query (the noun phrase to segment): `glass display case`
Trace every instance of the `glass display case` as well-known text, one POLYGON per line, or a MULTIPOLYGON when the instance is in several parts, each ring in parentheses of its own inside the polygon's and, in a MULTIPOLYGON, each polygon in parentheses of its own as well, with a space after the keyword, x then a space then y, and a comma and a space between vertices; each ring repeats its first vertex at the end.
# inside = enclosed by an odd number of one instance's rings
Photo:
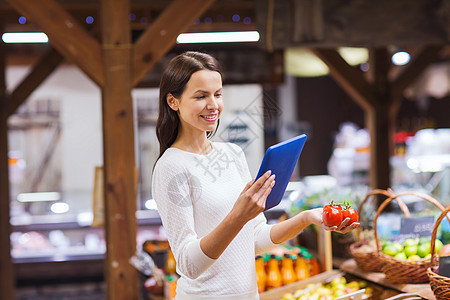
MULTIPOLYGON (((19 285, 35 285, 39 283, 66 282, 102 282, 104 278, 104 261, 106 246, 103 227, 92 227, 92 214, 85 213, 83 214, 54 214, 11 218, 12 232, 11 236, 12 248, 11 252, 16 268, 17 281, 19 285)), ((146 240, 166 240, 162 229, 160 217, 156 210, 141 210, 136 212, 138 229, 137 240, 137 246, 141 247, 146 240)))

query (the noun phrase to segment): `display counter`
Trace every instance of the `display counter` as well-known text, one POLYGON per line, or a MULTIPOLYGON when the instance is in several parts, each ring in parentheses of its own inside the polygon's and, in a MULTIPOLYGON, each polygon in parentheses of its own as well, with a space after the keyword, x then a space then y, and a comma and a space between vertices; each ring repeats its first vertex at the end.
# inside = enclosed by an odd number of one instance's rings
MULTIPOLYGON (((346 273, 339 270, 330 270, 311 277, 307 279, 283 286, 283 287, 271 290, 260 294, 260 300, 284 300, 297 299, 295 298, 291 298, 287 295, 294 295, 300 291, 306 291, 313 288, 317 284, 329 282, 338 277, 345 277, 349 281, 361 281, 361 279, 346 273)), ((360 299, 384 300, 401 293, 397 290, 384 287, 375 283, 367 282, 366 290, 369 287, 372 291, 369 296, 367 293, 364 297, 362 294, 360 299)))
MULTIPOLYGON (((81 215, 66 215, 29 216, 11 219, 12 231, 11 239, 13 246, 11 253, 15 267, 17 282, 19 286, 72 282, 104 282, 104 258, 106 250, 103 227, 94 227, 90 226, 92 218, 81 215)), ((137 244, 142 244, 144 240, 157 239, 160 235, 161 220, 157 211, 147 210, 149 211, 138 211, 136 215, 138 226, 137 244)))
POLYGON ((390 282, 385 279, 385 274, 380 272, 366 272, 359 269, 354 259, 350 259, 345 261, 340 265, 340 269, 345 272, 359 277, 369 281, 391 289, 396 290, 403 293, 410 293, 418 295, 425 299, 434 300, 436 299, 430 287, 430 283, 416 284, 394 284, 390 282))
POLYGON ((353 259, 343 261, 339 270, 335 269, 318 274, 307 279, 283 286, 283 287, 264 292, 260 294, 260 300, 275 300, 302 299, 300 298, 290 298, 290 295, 301 294, 299 291, 306 291, 319 283, 325 284, 331 282, 335 277, 342 276, 348 279, 346 281, 365 281, 367 285, 372 291, 370 296, 366 295, 360 299, 380 300, 391 299, 400 299, 402 294, 407 299, 423 299, 434 300, 436 299, 430 287, 429 283, 417 284, 393 284, 386 280, 384 273, 376 272, 365 272, 359 269, 353 259))

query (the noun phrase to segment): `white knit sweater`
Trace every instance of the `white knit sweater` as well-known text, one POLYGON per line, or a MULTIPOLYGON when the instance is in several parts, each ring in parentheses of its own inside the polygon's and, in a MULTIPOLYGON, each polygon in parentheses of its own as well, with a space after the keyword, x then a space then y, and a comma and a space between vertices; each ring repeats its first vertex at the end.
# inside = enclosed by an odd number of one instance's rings
POLYGON ((274 246, 270 238, 270 225, 266 225, 266 219, 262 213, 257 217, 247 223, 218 259, 211 259, 200 249, 200 239, 212 231, 229 213, 240 194, 251 177, 243 151, 236 144, 214 142, 212 151, 206 155, 197 154, 174 148, 167 149, 155 166, 152 183, 152 192, 166 233, 177 263, 177 273, 181 276, 177 284, 177 299, 258 299, 255 271, 255 256, 269 250, 274 246))

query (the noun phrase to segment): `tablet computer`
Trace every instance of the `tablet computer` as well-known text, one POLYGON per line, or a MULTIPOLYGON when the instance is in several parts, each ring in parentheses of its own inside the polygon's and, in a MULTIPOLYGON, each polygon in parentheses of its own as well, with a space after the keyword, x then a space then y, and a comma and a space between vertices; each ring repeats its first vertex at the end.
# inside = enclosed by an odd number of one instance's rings
POLYGON ((275 174, 275 184, 266 200, 265 211, 279 204, 284 194, 300 155, 307 138, 306 134, 303 134, 287 140, 271 146, 267 150, 265 154, 256 178, 257 179, 270 169, 272 174, 275 174))

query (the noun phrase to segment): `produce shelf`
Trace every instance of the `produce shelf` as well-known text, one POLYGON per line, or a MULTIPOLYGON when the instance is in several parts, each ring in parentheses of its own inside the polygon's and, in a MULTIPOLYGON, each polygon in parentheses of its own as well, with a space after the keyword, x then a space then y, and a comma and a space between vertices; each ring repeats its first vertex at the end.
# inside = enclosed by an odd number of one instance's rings
POLYGON ((395 284, 390 282, 385 278, 385 274, 380 272, 366 272, 359 269, 354 259, 350 259, 343 262, 340 266, 340 270, 347 273, 375 283, 404 293, 412 293, 417 295, 425 299, 432 300, 436 299, 430 287, 430 283, 416 284, 395 284))

